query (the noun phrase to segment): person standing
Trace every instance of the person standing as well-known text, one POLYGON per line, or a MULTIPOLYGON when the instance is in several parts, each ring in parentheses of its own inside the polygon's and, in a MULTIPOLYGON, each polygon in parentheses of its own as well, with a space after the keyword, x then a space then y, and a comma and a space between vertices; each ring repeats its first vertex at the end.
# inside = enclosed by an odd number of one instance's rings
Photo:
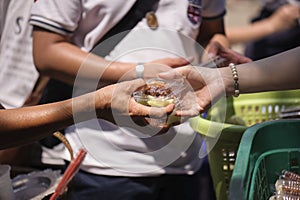
MULTIPOLYGON (((35 2, 33 7, 30 22, 34 27, 33 35, 34 41, 34 57, 35 63, 40 72, 69 84, 87 83, 92 80, 96 82, 94 87, 98 87, 98 81, 112 83, 123 80, 136 78, 136 67, 144 63, 144 77, 148 78, 155 77, 158 72, 170 70, 158 64, 163 64, 175 67, 186 65, 190 57, 194 57, 195 62, 199 61, 198 56, 203 53, 205 48, 209 51, 211 45, 218 42, 225 46, 229 45, 224 34, 223 16, 225 15, 225 2, 221 0, 212 1, 204 0, 166 0, 154 1, 151 6, 146 6, 146 13, 126 35, 120 39, 118 34, 108 38, 98 45, 98 41, 102 38, 130 13, 135 12, 131 10, 147 3, 139 0, 135 1, 100 0, 94 1, 72 1, 44 0, 35 2), (118 42, 114 45, 108 53, 97 57, 96 53, 109 47, 114 41, 118 42), (204 46, 197 47, 202 51, 196 51, 197 42, 204 46)), ((123 119, 115 118, 121 125, 117 126, 105 120, 92 120, 69 127, 65 130, 66 136, 76 150, 83 146, 89 151, 80 171, 75 177, 70 187, 69 194, 72 199, 96 199, 100 197, 106 199, 199 199, 200 195, 199 190, 200 170, 203 160, 199 155, 202 143, 200 135, 195 133, 187 122, 171 128, 165 134, 159 134, 148 127, 129 128, 123 119)), ((66 150, 57 153, 60 157, 67 160, 66 150)), ((235 55, 235 61, 244 61, 241 57, 235 55)), ((197 106, 193 109, 199 110, 197 106)))
MULTIPOLYGON (((33 1, 26 1, 22 2, 17 0, 4 0, 0 2, 0 64, 1 62, 0 71, 0 103, 7 109, 17 108, 29 105, 34 105, 38 103, 45 78, 39 78, 39 74, 33 63, 32 48, 32 28, 29 24, 29 20, 30 12, 33 1)), ((35 144, 25 146, 7 149, 0 151, 0 157, 1 163, 5 163, 22 167, 31 165, 32 159, 27 158, 32 154, 32 150, 37 148, 35 144)))
POLYGON ((300 37, 299 39, 300 31, 300 17, 299 19, 300 2, 296 0, 270 0, 266 1, 262 1, 263 4, 260 11, 258 15, 251 21, 253 25, 258 24, 264 24, 266 20, 271 22, 267 24, 263 27, 269 27, 268 31, 263 31, 270 33, 263 37, 250 41, 246 44, 245 51, 245 55, 253 60, 257 60, 271 56, 297 47, 300 45, 300 37))
POLYGON ((39 77, 39 74, 33 63, 32 48, 32 27, 28 24, 30 12, 33 1, 22 2, 14 0, 3 0, 0 5, 1 14, 0 23, 0 60, 1 64, 0 71, 0 94, 1 92, 0 101, 5 108, 14 108, 23 106, 31 94, 39 77))

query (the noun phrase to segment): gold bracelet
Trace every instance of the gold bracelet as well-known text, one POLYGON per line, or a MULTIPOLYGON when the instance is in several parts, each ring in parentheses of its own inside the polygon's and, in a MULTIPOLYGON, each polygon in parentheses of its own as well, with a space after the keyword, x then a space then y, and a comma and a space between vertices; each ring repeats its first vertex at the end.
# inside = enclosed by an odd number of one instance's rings
POLYGON ((240 93, 239 88, 238 79, 238 75, 237 70, 235 64, 231 63, 230 62, 229 66, 231 70, 233 75, 234 85, 234 91, 233 95, 234 97, 238 97, 240 93))

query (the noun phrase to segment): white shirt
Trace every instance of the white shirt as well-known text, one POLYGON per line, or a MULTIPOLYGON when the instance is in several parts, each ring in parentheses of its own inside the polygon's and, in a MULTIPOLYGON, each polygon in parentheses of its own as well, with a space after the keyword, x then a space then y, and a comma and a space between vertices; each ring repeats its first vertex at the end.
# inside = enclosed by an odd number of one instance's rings
POLYGON ((1 62, 0 71, 0 102, 4 107, 9 108, 21 107, 31 93, 34 86, 39 75, 33 63, 32 50, 32 28, 28 22, 31 8, 33 1, 6 0, 3 0, 0 4, 0 64, 1 62))
MULTIPOLYGON (((175 174, 192 174, 200 168, 202 160, 198 156, 202 142, 200 135, 194 132, 188 122, 171 129, 167 134, 151 136, 126 127, 120 128, 104 120, 91 120, 77 124, 66 129, 67 136, 76 152, 82 145, 90 152, 81 167, 85 170, 97 174, 125 176, 153 176, 166 173, 175 174)), ((145 18, 124 38, 106 58, 126 62, 145 62, 165 57, 183 57, 196 56, 193 46, 201 21, 201 17, 193 16, 188 17, 188 9, 190 5, 201 3, 197 0, 160 0, 158 8, 155 12, 157 17, 159 26, 155 31, 148 28, 145 18)), ((129 9, 135 1, 102 0, 95 1, 53 0, 39 0, 33 7, 31 19, 31 24, 43 27, 62 34, 69 34, 72 38, 72 42, 84 50, 90 51, 97 42, 112 26, 116 24, 129 9), (59 9, 54 5, 60 5, 59 9)), ((206 0, 202 8, 202 17, 214 17, 224 14, 224 0, 212 1, 206 0)), ((68 159, 68 154, 65 150, 61 157, 68 159)))

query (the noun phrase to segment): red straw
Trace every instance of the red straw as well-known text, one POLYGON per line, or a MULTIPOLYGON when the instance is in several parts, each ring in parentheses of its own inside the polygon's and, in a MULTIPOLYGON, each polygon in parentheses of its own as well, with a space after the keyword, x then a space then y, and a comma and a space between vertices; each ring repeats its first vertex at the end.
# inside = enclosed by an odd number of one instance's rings
POLYGON ((83 149, 80 149, 80 150, 76 157, 71 161, 57 187, 54 193, 51 195, 50 200, 55 200, 64 193, 67 187, 67 186, 74 176, 78 171, 80 166, 84 159, 86 155, 87 151, 83 149))

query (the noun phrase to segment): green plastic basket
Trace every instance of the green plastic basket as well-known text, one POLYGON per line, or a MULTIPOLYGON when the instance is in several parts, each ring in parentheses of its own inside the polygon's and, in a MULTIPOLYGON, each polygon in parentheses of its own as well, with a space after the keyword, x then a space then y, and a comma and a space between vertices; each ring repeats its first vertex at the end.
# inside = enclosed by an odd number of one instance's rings
MULTIPOLYGON (((206 138, 207 149, 209 149, 209 153, 208 155, 215 193, 218 200, 224 200, 228 199, 228 190, 235 163, 237 152, 241 138, 245 130, 250 126, 258 123, 278 119, 281 111, 287 108, 296 107, 300 107, 300 90, 287 90, 289 91, 267 92, 240 95, 238 98, 230 99, 226 102, 226 110, 222 109, 222 106, 215 106, 209 111, 212 118, 216 119, 216 121, 205 119, 200 116, 191 119, 190 122, 192 128, 206 138), (224 115, 225 111, 227 113, 223 116, 223 120, 228 118, 233 115, 234 115, 244 120, 245 125, 236 125, 228 123, 222 123, 218 122, 218 115, 224 115)), ((222 105, 224 99, 216 103, 222 105)), ((219 118, 222 122, 222 117, 219 118)))
POLYGON ((276 120, 274 121, 261 123, 253 126, 247 129, 242 137, 236 160, 235 168, 231 180, 229 191, 229 200, 267 200, 275 193, 275 183, 282 171, 287 170, 300 174, 300 120, 276 120))

